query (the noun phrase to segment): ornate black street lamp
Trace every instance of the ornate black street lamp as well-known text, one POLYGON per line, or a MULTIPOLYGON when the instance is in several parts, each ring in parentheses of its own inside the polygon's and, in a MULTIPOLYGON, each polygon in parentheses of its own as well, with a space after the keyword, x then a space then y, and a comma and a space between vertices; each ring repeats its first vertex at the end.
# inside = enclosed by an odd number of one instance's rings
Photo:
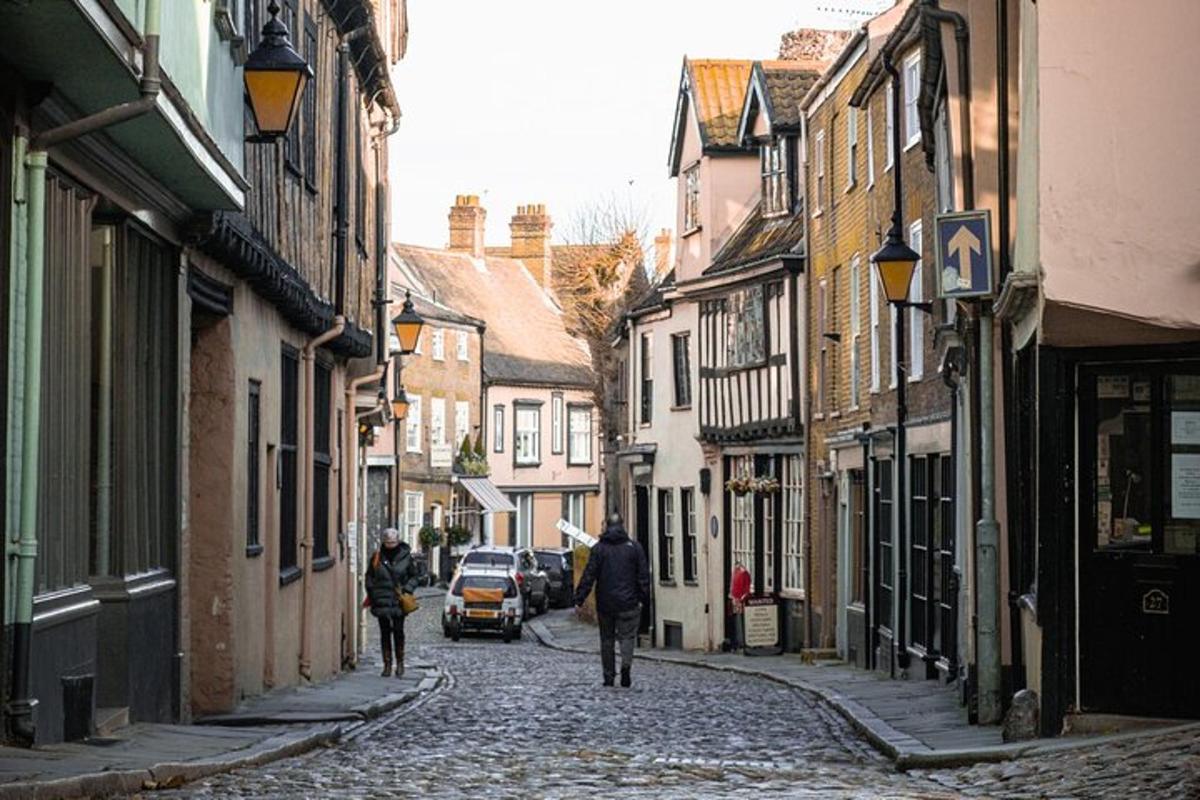
POLYGON ((416 351, 424 322, 423 318, 415 312, 411 298, 410 292, 406 291, 405 300, 400 314, 393 318, 392 322, 400 347, 400 355, 409 355, 416 351))
POLYGON ((311 68, 290 44, 288 28, 278 19, 279 6, 276 0, 271 0, 267 10, 272 17, 263 25, 260 44, 248 57, 244 66, 244 81, 258 133, 258 141, 270 141, 286 135, 299 109, 306 85, 313 76, 311 68))

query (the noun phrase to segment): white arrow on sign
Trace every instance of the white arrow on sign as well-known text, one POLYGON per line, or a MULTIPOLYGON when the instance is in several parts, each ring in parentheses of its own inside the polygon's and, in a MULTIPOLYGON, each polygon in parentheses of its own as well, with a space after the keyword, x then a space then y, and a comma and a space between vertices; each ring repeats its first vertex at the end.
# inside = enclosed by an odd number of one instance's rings
POLYGON ((980 254, 982 253, 980 240, 972 233, 967 225, 963 224, 949 240, 948 245, 949 254, 953 256, 957 254, 959 269, 959 287, 968 288, 972 286, 972 262, 971 253, 980 254))

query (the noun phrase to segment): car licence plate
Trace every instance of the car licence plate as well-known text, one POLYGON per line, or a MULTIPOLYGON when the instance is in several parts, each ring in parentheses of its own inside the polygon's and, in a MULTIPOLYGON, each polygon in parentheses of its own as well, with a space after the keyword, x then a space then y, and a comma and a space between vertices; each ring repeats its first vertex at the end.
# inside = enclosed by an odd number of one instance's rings
POLYGON ((466 616, 470 618, 495 618, 499 616, 499 612, 492 610, 480 610, 468 609, 466 612, 466 616))

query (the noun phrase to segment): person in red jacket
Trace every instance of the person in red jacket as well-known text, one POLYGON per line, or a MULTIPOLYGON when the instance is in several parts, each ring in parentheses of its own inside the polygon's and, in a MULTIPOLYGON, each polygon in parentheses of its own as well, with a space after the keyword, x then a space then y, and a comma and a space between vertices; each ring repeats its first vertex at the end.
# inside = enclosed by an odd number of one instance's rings
POLYGON ((751 575, 741 562, 736 562, 731 577, 730 597, 735 625, 735 640, 733 644, 734 650, 744 646, 744 619, 743 614, 745 601, 750 594, 751 584, 751 575))

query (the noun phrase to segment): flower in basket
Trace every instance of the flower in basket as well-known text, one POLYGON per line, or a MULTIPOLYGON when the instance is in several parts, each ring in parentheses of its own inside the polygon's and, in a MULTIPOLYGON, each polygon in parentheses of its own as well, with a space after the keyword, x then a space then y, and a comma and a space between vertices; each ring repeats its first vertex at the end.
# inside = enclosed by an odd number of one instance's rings
POLYGON ((740 496, 748 493, 754 489, 752 483, 754 479, 748 476, 737 476, 729 479, 726 483, 726 489, 740 496))
POLYGON ((470 543, 472 536, 470 529, 460 526, 451 526, 446 533, 446 540, 448 545, 453 546, 460 546, 470 543))
POLYGON ((753 489, 756 493, 771 494, 780 490, 780 483, 776 478, 768 476, 764 476, 753 479, 754 483, 753 489))

